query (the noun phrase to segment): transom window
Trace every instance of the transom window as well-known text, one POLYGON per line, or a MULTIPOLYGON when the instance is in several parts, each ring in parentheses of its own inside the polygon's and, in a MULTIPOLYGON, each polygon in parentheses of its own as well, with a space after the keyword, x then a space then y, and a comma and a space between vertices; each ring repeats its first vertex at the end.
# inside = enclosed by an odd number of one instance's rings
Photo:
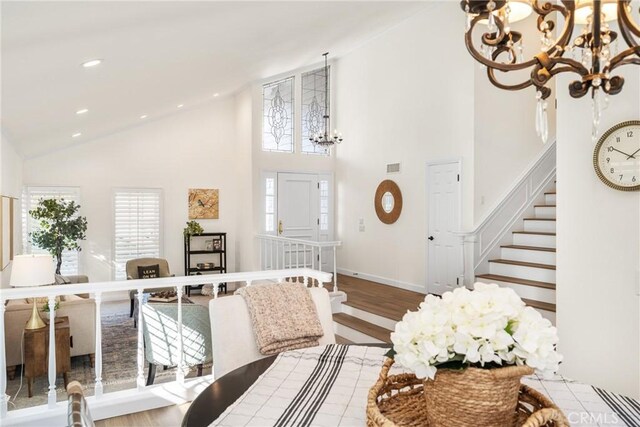
POLYGON ((262 134, 263 150, 267 151, 288 152, 292 153, 294 149, 294 77, 290 77, 285 79, 263 85, 263 130, 262 134))

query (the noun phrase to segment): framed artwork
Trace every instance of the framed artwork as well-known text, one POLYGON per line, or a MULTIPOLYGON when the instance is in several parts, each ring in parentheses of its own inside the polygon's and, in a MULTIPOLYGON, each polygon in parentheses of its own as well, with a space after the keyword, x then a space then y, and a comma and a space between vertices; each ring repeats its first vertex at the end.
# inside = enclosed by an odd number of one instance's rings
POLYGON ((205 250, 209 251, 213 251, 214 249, 213 242, 214 241, 210 239, 205 241, 205 250))
POLYGON ((219 189, 189 189, 188 203, 189 215, 189 219, 219 219, 219 189))
POLYGON ((222 250, 222 241, 219 239, 215 239, 212 241, 213 249, 214 250, 222 250))

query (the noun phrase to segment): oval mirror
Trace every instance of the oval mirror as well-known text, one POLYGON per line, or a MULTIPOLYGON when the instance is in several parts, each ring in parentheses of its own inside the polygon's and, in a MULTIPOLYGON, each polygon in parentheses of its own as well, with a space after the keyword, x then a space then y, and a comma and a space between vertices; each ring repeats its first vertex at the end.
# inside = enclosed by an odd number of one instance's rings
POLYGON ((401 214, 403 202, 402 199, 402 195, 398 186, 393 180, 386 180, 381 182, 376 191, 374 202, 375 211, 380 221, 386 224, 392 224, 396 222, 401 214))
POLYGON ((382 206, 383 210, 387 213, 391 213, 394 207, 394 198, 390 191, 388 191, 383 194, 382 199, 382 206))

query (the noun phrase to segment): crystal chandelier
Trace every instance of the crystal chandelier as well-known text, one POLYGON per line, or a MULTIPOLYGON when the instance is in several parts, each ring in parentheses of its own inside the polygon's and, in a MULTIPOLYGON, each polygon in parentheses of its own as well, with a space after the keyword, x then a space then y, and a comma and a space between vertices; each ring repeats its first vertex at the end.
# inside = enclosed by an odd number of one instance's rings
POLYGON ((315 145, 327 148, 340 143, 343 141, 342 134, 335 130, 332 136, 330 133, 330 128, 329 99, 329 70, 327 56, 328 58, 328 52, 323 54, 325 62, 324 73, 325 71, 325 94, 324 113, 323 117, 324 123, 324 130, 313 133, 308 139, 315 145))
POLYGON ((541 35, 540 52, 531 59, 525 60, 522 56, 522 34, 511 29, 514 0, 463 0, 459 3, 467 15, 465 42, 470 54, 486 67, 489 80, 496 87, 507 90, 519 90, 532 86, 536 89, 536 131, 545 143, 548 137, 547 112, 547 99, 552 91, 547 85, 554 75, 566 72, 577 73, 578 79, 569 84, 569 92, 572 98, 580 98, 590 92, 593 104, 593 122, 592 133, 595 139, 602 109, 608 104, 608 95, 616 95, 623 89, 624 78, 612 73, 619 67, 630 64, 640 65, 640 27, 632 18, 632 0, 562 0, 558 1, 542 0, 530 0, 529 5, 537 15, 537 28, 541 35), (503 72, 530 70, 529 79, 516 84, 508 84, 500 81, 496 76, 496 70, 503 72), (487 25, 480 39, 481 47, 477 50, 473 34, 478 23, 487 25), (610 29, 608 21, 617 20, 618 29, 625 45, 618 51, 618 33, 610 29), (572 36, 576 25, 584 25, 576 37, 572 36), (562 28, 557 25, 557 18, 561 18, 562 28))

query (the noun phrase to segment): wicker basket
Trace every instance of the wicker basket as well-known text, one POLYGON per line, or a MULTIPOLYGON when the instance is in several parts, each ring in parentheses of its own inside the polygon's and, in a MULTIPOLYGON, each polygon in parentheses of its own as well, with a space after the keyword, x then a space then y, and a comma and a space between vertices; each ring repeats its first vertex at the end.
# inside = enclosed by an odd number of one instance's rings
MULTIPOLYGON (((429 407, 426 403, 424 382, 411 374, 404 374, 388 376, 388 372, 393 363, 392 359, 387 359, 382 368, 379 379, 369 392, 367 406, 367 427, 374 427, 427 427, 435 427, 429 407)), ((518 401, 514 410, 513 418, 516 426, 523 427, 568 427, 569 423, 559 409, 542 394, 524 385, 519 385, 518 401)), ((461 414, 465 419, 469 409, 457 405, 448 408, 450 417, 440 425, 448 427, 464 424, 455 424, 454 415, 457 419, 461 414)), ((465 426, 484 427, 504 427, 503 422, 495 419, 488 421, 481 421, 477 418, 466 422, 465 426)), ((469 388, 465 391, 458 390, 465 395, 471 393, 484 393, 481 391, 469 388)), ((476 408, 473 413, 483 415, 483 408, 476 408)))

